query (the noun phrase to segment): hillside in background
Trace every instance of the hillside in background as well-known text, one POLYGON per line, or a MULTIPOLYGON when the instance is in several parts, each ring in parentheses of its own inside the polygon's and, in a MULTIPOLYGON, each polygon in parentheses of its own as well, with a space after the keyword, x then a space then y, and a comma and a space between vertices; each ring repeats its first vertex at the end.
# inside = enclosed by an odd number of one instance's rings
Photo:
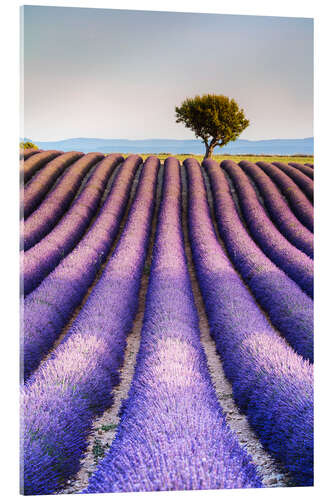
MULTIPOLYGON (((82 138, 72 138, 63 140, 42 142, 34 140, 34 143, 41 149, 59 149, 65 151, 79 150, 85 153, 98 151, 104 153, 118 152, 125 153, 162 153, 179 154, 183 153, 200 154, 204 154, 204 147, 201 141, 197 140, 150 139, 142 140, 112 139, 82 138)), ((313 155, 314 149, 314 139, 311 137, 302 139, 278 139, 253 141, 239 139, 222 148, 215 147, 214 154, 251 154, 286 155, 304 154, 305 155, 313 155)))

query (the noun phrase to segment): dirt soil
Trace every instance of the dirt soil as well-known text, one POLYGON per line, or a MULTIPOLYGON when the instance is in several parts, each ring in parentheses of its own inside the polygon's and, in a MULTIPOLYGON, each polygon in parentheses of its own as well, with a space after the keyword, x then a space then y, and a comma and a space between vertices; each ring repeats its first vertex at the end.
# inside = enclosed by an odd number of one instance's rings
MULTIPOLYGON (((203 301, 195 274, 188 234, 186 219, 186 189, 183 191, 183 213, 182 218, 184 234, 186 255, 188 262, 188 267, 198 313, 202 344, 204 348, 211 377, 219 402, 225 414, 227 422, 236 434, 241 445, 251 454, 253 463, 257 466, 258 471, 262 478, 265 487, 278 487, 293 486, 290 477, 281 464, 274 460, 263 448, 259 440, 248 424, 246 417, 240 413, 233 399, 232 388, 225 375, 220 357, 216 351, 215 344, 210 335, 208 322, 203 301)), ((123 366, 120 371, 120 383, 113 391, 115 397, 113 406, 104 412, 102 416, 94 421, 91 433, 86 451, 81 461, 81 467, 76 476, 68 480, 66 487, 57 493, 77 493, 83 490, 88 484, 89 478, 97 466, 98 462, 110 446, 116 434, 119 421, 118 413, 123 401, 127 396, 131 383, 135 368, 136 357, 138 352, 145 305, 145 299, 149 278, 149 272, 153 243, 156 228, 158 208, 161 190, 163 169, 160 169, 157 201, 154 217, 149 249, 146 261, 145 270, 140 291, 138 312, 132 330, 128 336, 123 366)), ((186 186, 183 168, 182 167, 183 186, 186 186)))

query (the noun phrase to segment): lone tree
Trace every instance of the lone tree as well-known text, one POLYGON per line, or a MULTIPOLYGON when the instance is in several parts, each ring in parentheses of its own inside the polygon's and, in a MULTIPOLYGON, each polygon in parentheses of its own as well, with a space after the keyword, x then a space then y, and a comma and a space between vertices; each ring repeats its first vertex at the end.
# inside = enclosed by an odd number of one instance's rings
POLYGON ((230 99, 224 95, 207 94, 200 96, 196 96, 193 98, 187 98, 180 106, 175 108, 176 114, 176 123, 182 122, 195 133, 196 137, 202 139, 206 148, 205 158, 211 158, 215 146, 224 146, 230 141, 234 141, 250 123, 245 117, 243 109, 239 109, 238 105, 234 99, 230 99))
POLYGON ((20 148, 23 149, 38 149, 38 147, 33 143, 29 140, 25 142, 20 142, 20 148))

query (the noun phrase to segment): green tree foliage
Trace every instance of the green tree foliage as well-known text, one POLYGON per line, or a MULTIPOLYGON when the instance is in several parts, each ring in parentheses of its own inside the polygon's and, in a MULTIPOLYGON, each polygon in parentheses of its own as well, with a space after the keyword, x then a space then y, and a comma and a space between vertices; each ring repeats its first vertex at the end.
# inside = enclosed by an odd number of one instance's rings
POLYGON ((239 109, 238 105, 234 100, 222 95, 208 94, 200 96, 196 96, 193 98, 187 98, 180 106, 175 108, 176 114, 176 123, 183 123, 194 132, 197 138, 201 138, 205 145, 206 149, 205 159, 211 157, 215 146, 224 146, 230 141, 234 141, 250 123, 245 117, 243 109, 239 109))
POLYGON ((20 148, 23 149, 38 149, 38 147, 33 143, 29 141, 25 142, 20 142, 20 148))

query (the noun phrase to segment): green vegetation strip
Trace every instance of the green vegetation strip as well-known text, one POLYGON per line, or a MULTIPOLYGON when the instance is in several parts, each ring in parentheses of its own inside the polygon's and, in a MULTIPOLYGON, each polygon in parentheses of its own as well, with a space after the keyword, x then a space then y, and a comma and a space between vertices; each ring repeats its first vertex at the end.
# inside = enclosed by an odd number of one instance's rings
MULTIPOLYGON (((231 160, 238 163, 243 160, 250 161, 250 162, 265 161, 271 163, 275 161, 283 162, 287 163, 291 162, 295 162, 303 164, 308 163, 314 163, 314 156, 309 155, 309 156, 304 155, 296 156, 298 155, 293 156, 265 155, 240 155, 214 154, 212 157, 213 160, 220 162, 224 160, 231 160)), ((188 158, 192 158, 196 159, 200 163, 203 161, 204 155, 187 154, 159 153, 141 153, 140 155, 144 160, 148 157, 152 155, 156 156, 162 161, 171 156, 177 159, 181 162, 188 158)), ((123 157, 126 158, 133 153, 122 153, 123 157)))

